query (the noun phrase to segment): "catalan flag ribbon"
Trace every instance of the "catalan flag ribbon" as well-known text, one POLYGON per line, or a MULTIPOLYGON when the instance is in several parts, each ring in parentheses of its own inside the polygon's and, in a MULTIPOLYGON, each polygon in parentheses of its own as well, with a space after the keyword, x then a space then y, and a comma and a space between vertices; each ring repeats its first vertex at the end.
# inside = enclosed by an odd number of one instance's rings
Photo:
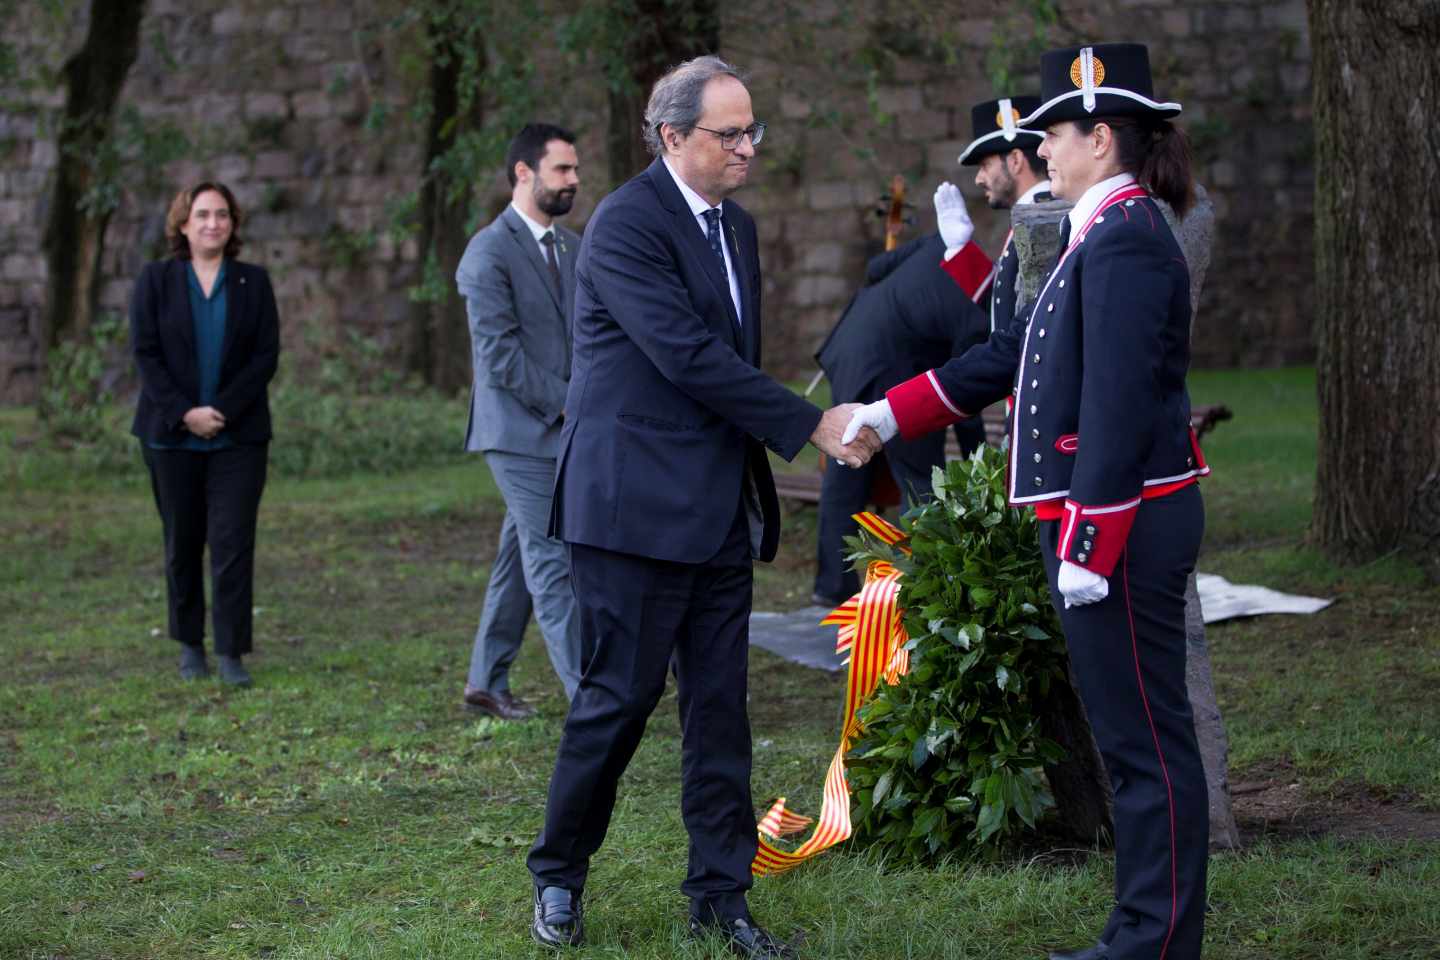
MULTIPOLYGON (((776 847, 772 841, 804 830, 814 821, 786 809, 784 797, 777 799, 757 827, 760 837, 752 872, 757 876, 788 871, 852 835, 844 758, 861 727, 857 713, 882 678, 891 685, 909 670, 909 653, 904 649, 907 639, 898 602, 901 572, 885 561, 870 562, 861 591, 825 617, 820 624, 838 626, 836 654, 849 653, 847 687, 841 737, 824 782, 821 814, 813 834, 791 853, 776 847)), ((908 553, 902 544, 904 533, 875 514, 863 513, 854 517, 861 527, 879 539, 908 553)))

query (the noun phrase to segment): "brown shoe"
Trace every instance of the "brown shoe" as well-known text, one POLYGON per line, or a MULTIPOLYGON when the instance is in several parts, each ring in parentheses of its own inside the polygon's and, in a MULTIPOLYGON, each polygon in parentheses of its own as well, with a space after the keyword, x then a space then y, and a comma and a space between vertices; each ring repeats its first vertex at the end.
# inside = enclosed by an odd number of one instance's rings
POLYGON ((525 720, 535 715, 536 711, 534 707, 512 695, 508 690, 495 693, 466 685, 463 697, 466 709, 508 720, 525 720))

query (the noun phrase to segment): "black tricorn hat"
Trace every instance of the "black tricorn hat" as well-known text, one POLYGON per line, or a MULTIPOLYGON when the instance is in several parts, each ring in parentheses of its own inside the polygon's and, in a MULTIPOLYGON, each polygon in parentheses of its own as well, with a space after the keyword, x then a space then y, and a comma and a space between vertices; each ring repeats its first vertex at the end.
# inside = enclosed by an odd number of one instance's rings
POLYGON ((961 165, 976 165, 989 154, 1006 153, 1012 149, 1038 146, 1043 139, 1043 130, 1023 129, 1020 124, 1022 116, 1038 109, 1041 103, 1040 97, 1020 96, 985 101, 972 107, 973 140, 958 157, 961 165))
POLYGON ((1020 121, 1026 127, 1042 129, 1057 122, 1108 116, 1132 116, 1168 119, 1181 113, 1181 104, 1173 102, 1157 102, 1154 98, 1147 47, 1138 43, 1107 43, 1049 51, 1041 57, 1042 105, 1020 121))

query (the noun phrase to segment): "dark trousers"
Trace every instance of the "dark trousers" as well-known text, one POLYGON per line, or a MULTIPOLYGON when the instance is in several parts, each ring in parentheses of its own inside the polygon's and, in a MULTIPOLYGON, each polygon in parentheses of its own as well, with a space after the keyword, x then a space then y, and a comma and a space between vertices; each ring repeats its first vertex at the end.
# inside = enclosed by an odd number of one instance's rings
MULTIPOLYGON (((873 461, 855 470, 829 462, 823 474, 817 521, 817 570, 813 591, 818 596, 844 601, 860 590, 858 575, 844 558, 848 551, 843 538, 856 534, 856 524, 852 517, 867 506, 870 487, 879 464, 873 461)), ((893 439, 885 445, 885 461, 903 497, 903 509, 908 510, 919 500, 930 496, 933 467, 944 465, 944 432, 939 432, 912 442, 893 439)), ((977 417, 974 421, 955 426, 962 453, 968 455, 984 441, 983 425, 977 417)))
POLYGON ((571 578, 576 594, 582 639, 588 658, 565 723, 550 784, 544 826, 526 861, 538 887, 558 886, 579 892, 585 885, 590 859, 604 841, 616 799, 617 785, 641 740, 647 720, 662 694, 673 656, 682 731, 682 815, 690 839, 688 873, 682 885, 697 919, 748 918, 745 895, 752 882, 750 869, 757 847, 756 818, 750 791, 751 739, 747 713, 748 629, 753 577, 748 528, 741 511, 717 556, 700 565, 668 562, 571 543, 571 578))
POLYGON ((1142 501, 1123 556, 1109 580, 1109 595, 1102 602, 1065 609, 1055 587, 1059 561, 1055 554, 1060 523, 1049 521, 1040 523, 1040 544, 1079 690, 1114 792, 1115 860, 1115 906, 1100 939, 1109 945, 1110 960, 1199 960, 1203 933, 1209 820, 1205 775, 1196 740, 1185 680, 1186 657, 1185 594, 1187 579, 1194 567, 1205 519, 1198 485, 1193 485, 1162 498, 1142 501))
POLYGON ((266 475, 268 444, 237 446, 216 451, 158 450, 142 447, 164 533, 169 632, 172 639, 189 646, 203 646, 206 607, 202 558, 207 542, 210 548, 213 597, 214 649, 220 655, 239 656, 251 652, 254 553, 257 515, 266 475))

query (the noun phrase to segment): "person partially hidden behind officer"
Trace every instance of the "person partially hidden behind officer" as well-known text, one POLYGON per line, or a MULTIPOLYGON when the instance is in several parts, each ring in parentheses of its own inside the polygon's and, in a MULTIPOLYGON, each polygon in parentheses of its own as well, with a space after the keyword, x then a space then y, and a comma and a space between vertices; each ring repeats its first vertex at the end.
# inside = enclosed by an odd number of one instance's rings
POLYGON ((891 389, 885 399, 861 408, 848 429, 871 426, 884 438, 918 436, 951 423, 1014 391, 1007 486, 1010 504, 1035 508, 1041 552, 1076 682, 1114 792, 1115 904, 1094 945, 1052 953, 1052 960, 1199 960, 1203 935, 1208 844, 1208 793, 1186 688, 1185 594, 1205 523, 1198 478, 1209 472, 1191 427, 1187 382, 1191 317, 1190 282, 1186 260, 1156 201, 1157 197, 1182 217, 1194 198, 1185 136, 1169 122, 1182 106, 1154 98, 1147 49, 1141 44, 1116 43, 1061 49, 1041 57, 1042 104, 1021 125, 1046 132, 1038 154, 1046 160, 1054 195, 1075 204, 1062 224, 1060 260, 1040 288, 1034 305, 963 357, 891 389))
MULTIPOLYGON (((1006 237, 1001 258, 986 270, 972 238, 974 227, 958 188, 945 181, 933 196, 939 232, 871 259, 866 272, 866 285, 851 301, 815 357, 830 382, 833 402, 874 402, 892 386, 943 363, 986 339, 1000 316, 1008 323, 1016 311, 1019 274, 1012 233, 1006 237), (986 313, 979 312, 972 301, 983 301, 986 313)), ((992 210, 1051 199, 1044 163, 1036 152, 1044 134, 1018 126, 1022 114, 1039 108, 1039 97, 1019 96, 986 101, 972 107, 973 138, 958 158, 959 164, 978 166, 975 179, 992 210)), ((859 590, 858 575, 846 565, 844 538, 855 531, 853 515, 865 507, 877 464, 872 462, 859 470, 826 470, 823 475, 817 525, 817 570, 811 600, 818 605, 836 607, 859 590)), ((944 464, 944 433, 935 432, 916 439, 892 438, 885 446, 885 460, 908 509, 930 489, 932 468, 944 464)), ((969 455, 986 439, 982 420, 974 416, 953 425, 962 455, 969 455)))
POLYGON ((575 135, 552 124, 529 123, 520 130, 507 149, 506 169, 513 200, 500 215, 471 239, 456 271, 457 288, 465 301, 472 342, 473 388, 464 449, 482 453, 507 506, 473 647, 463 698, 467 708, 505 719, 526 719, 535 708, 510 692, 509 674, 533 608, 552 665, 569 700, 578 685, 581 669, 580 636, 564 544, 548 535, 555 467, 570 371, 570 309, 580 237, 554 221, 571 210, 579 181, 575 135))
MULTIPOLYGON (((957 159, 962 166, 976 166, 975 183, 983 190, 990 209, 1008 210, 1018 205, 1052 200, 1045 162, 1037 154, 1044 132, 1020 127, 1021 116, 1039 109, 1040 98, 1032 96, 1017 96, 985 101, 972 107, 972 127, 974 138, 957 159)), ((1007 325, 1024 305, 1018 302, 1019 262, 1011 229, 1004 242, 1000 259, 996 262, 986 291, 991 330, 1007 325)), ((969 219, 958 190, 945 183, 937 194, 937 211, 943 227, 947 220, 969 219)), ((958 245, 947 250, 947 265, 959 251, 958 245)))
MULTIPOLYGON (((989 336, 988 318, 940 265, 947 245, 941 234, 933 232, 871 259, 866 268, 866 285, 855 294, 815 356, 830 385, 833 403, 868 403, 883 397, 886 390, 961 353, 989 336)), ((857 470, 829 466, 823 473, 818 511, 817 564, 812 603, 836 607, 859 590, 858 575, 846 564, 844 538, 855 533, 854 514, 864 509, 880 462, 877 458, 857 470)), ((884 462, 902 495, 906 509, 930 493, 932 469, 945 463, 945 435, 942 430, 911 441, 896 437, 885 444, 884 462)), ((956 425, 962 453, 967 455, 984 442, 983 424, 976 418, 956 425)))
POLYGON ((755 222, 730 196, 745 183, 765 126, 753 116, 750 94, 734 68, 712 55, 679 64, 655 83, 646 109, 644 135, 656 161, 602 201, 589 223, 577 263, 573 365, 561 438, 552 528, 568 545, 587 663, 565 722, 549 787, 543 829, 527 857, 535 895, 531 935, 543 945, 574 946, 583 940, 582 896, 592 860, 609 828, 619 784, 674 664, 681 726, 681 811, 689 838, 688 869, 680 889, 688 896, 691 936, 717 939, 742 958, 785 958, 794 952, 755 923, 746 904, 759 837, 751 791, 751 736, 747 713, 748 629, 755 559, 771 560, 778 546, 780 516, 766 447, 791 460, 809 441, 828 456, 858 467, 881 446, 872 431, 859 432, 850 447, 837 442, 857 404, 822 411, 760 371, 762 281, 755 222))

